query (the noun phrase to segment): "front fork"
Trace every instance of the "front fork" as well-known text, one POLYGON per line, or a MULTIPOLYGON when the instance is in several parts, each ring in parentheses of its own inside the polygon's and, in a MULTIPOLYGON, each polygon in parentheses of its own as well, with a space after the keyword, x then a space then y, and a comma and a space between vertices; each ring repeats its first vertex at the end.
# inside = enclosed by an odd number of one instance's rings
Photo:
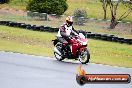
POLYGON ((79 49, 80 53, 82 53, 85 49, 87 47, 82 47, 79 49))
POLYGON ((79 57, 79 54, 83 54, 84 50, 85 52, 86 47, 85 46, 80 48, 79 47, 78 55, 79 57))

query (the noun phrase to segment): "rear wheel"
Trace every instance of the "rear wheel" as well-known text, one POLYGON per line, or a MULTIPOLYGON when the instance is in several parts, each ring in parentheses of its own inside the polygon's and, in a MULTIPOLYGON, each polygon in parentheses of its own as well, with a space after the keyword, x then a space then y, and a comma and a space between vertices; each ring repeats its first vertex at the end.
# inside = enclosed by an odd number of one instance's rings
POLYGON ((61 55, 57 54, 59 53, 54 52, 55 58, 59 61, 61 61, 65 59, 66 58, 62 57, 61 47, 62 49, 61 45, 62 47, 62 45, 58 43, 58 45, 57 43, 55 47, 60 51, 61 55))
POLYGON ((85 49, 84 50, 84 51, 79 54, 79 61, 83 64, 84 64, 88 63, 90 58, 90 54, 87 48, 85 49))

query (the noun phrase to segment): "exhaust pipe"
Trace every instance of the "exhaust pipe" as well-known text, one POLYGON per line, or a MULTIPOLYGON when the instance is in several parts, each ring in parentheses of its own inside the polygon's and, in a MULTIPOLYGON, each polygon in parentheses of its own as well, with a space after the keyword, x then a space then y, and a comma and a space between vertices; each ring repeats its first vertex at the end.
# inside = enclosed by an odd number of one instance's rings
POLYGON ((55 46, 54 48, 54 52, 55 52, 60 55, 61 55, 61 53, 55 46))

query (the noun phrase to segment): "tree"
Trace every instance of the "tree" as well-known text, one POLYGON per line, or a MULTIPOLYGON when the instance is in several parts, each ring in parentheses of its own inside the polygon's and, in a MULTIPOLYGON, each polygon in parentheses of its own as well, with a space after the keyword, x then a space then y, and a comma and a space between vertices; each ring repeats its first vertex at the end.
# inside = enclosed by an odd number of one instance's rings
POLYGON ((115 27, 119 22, 117 21, 120 21, 127 17, 130 13, 132 10, 132 1, 120 0, 108 0, 109 2, 111 14, 111 20, 110 29, 114 29, 115 27), (118 20, 116 16, 117 14, 117 9, 119 5, 121 2, 128 8, 128 10, 122 14, 119 18, 118 20))
POLYGON ((104 12, 104 19, 106 19, 106 14, 107 16, 106 12, 107 14, 107 7, 109 3, 108 4, 108 0, 100 0, 101 3, 102 1, 102 5, 104 12))
POLYGON ((0 0, 0 4, 9 3, 10 0, 0 0))
POLYGON ((45 13, 52 14, 62 15, 67 9, 68 7, 68 3, 67 5, 66 0, 30 0, 27 7, 27 10, 35 12, 45 13))
POLYGON ((73 13, 74 19, 75 22, 73 22, 77 25, 82 25, 86 22, 85 19, 86 17, 87 19, 87 14, 86 10, 80 9, 78 8, 74 10, 74 15, 73 13))
POLYGON ((120 0, 116 1, 114 1, 110 0, 110 5, 109 3, 110 7, 111 15, 111 20, 110 29, 114 29, 117 24, 119 23, 116 21, 117 9, 118 6, 121 1, 120 0))
POLYGON ((128 8, 128 10, 122 14, 120 18, 118 20, 120 21, 127 17, 132 11, 132 0, 128 1, 125 1, 121 2, 125 5, 124 6, 128 8))

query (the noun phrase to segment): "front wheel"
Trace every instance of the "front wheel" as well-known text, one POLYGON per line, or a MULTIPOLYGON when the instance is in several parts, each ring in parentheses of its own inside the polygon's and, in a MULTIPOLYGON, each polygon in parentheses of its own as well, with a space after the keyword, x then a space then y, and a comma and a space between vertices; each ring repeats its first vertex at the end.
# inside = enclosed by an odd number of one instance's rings
POLYGON ((88 63, 90 58, 90 54, 87 48, 85 49, 84 50, 84 51, 79 54, 79 61, 83 64, 84 64, 88 63))

